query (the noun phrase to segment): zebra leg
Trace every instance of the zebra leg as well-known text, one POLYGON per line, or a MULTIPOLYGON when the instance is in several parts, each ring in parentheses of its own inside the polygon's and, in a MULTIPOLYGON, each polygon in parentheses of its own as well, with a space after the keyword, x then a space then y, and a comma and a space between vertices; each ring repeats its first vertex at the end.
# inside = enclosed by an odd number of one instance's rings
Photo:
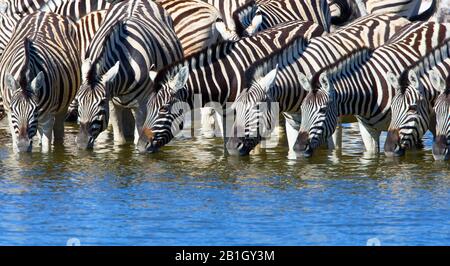
POLYGON ((55 122, 55 116, 53 115, 48 115, 44 117, 39 121, 39 123, 38 130, 41 137, 41 148, 43 153, 46 153, 50 151, 52 142, 53 130, 55 122))
POLYGON ((58 114, 55 116, 55 120, 53 128, 54 140, 54 144, 58 144, 59 145, 63 144, 64 140, 64 124, 66 116, 66 115, 65 111, 64 113, 58 114))
POLYGON ((210 107, 203 107, 205 108, 201 108, 201 133, 203 137, 208 138, 214 138, 215 134, 215 113, 216 113, 214 109, 210 107))
POLYGON ((14 126, 13 128, 11 114, 10 112, 7 113, 8 119, 8 125, 10 129, 12 139, 12 143, 13 149, 15 153, 19 152, 17 142, 18 142, 17 137, 15 133, 14 126))
POLYGON ((365 151, 371 155, 378 154, 380 149, 379 146, 379 140, 381 132, 373 128, 368 126, 364 123, 360 121, 359 120, 360 133, 362 137, 366 149, 367 150, 365 151))
POLYGON ((294 146, 296 142, 298 135, 300 129, 301 115, 295 114, 297 115, 290 115, 284 114, 285 118, 286 133, 287 137, 288 145, 289 149, 289 153, 295 153, 294 150, 294 146))
POLYGON ((114 143, 118 145, 121 145, 126 143, 126 141, 124 133, 122 129, 123 121, 123 112, 122 114, 123 108, 119 106, 118 106, 111 102, 109 103, 110 109, 110 121, 113 128, 113 131, 114 143))
POLYGON ((336 129, 332 137, 328 139, 328 149, 333 150, 341 150, 342 148, 342 119, 340 118, 339 117, 336 129))
POLYGON ((143 108, 133 108, 132 111, 134 118, 135 122, 134 139, 134 143, 136 146, 139 140, 139 136, 142 131, 146 116, 145 110, 144 112, 142 109, 143 108))

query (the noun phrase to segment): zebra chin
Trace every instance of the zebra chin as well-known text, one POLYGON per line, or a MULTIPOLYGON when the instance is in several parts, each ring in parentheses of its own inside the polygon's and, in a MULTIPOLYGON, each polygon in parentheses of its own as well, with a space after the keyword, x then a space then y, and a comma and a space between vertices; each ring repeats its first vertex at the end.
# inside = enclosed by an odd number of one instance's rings
POLYGON ((442 136, 437 136, 433 145, 432 152, 433 150, 433 155, 436 161, 440 161, 449 160, 450 158, 450 145, 448 141, 447 142, 447 138, 448 137, 440 135, 442 136))
POLYGON ((234 137, 229 139, 228 140, 226 144, 226 148, 229 154, 235 156, 248 156, 252 150, 256 147, 258 141, 254 140, 250 140, 243 138, 238 138, 234 137))
POLYGON ((406 142, 401 143, 401 139, 400 137, 399 130, 389 130, 386 139, 384 150, 386 156, 389 157, 401 157, 405 155, 405 152, 409 145, 406 145, 406 142))
MULTIPOLYGON (((293 149, 297 156, 301 157, 302 156, 306 158, 309 158, 313 156, 315 148, 315 146, 319 146, 317 145, 313 145, 309 138, 309 134, 306 132, 300 132, 296 142, 293 149)), ((316 141, 313 142, 316 143, 316 141)))
POLYGON ((76 143, 78 148, 81 149, 90 150, 88 149, 93 149, 94 147, 95 138, 93 136, 89 136, 85 134, 81 133, 79 133, 76 138, 76 143))

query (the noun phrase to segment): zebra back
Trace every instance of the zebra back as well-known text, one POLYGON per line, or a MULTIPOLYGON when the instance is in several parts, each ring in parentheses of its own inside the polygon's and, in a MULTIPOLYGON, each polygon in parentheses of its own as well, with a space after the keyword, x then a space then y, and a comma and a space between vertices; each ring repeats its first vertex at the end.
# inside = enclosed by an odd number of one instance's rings
POLYGON ((219 37, 219 34, 215 28, 215 23, 222 20, 220 12, 213 6, 200 0, 158 0, 156 2, 166 9, 171 16, 174 22, 174 29, 182 45, 185 56, 198 52, 207 47, 217 42, 219 37))
POLYGON ((0 61, 0 83, 2 87, 2 94, 6 110, 8 110, 11 97, 10 91, 5 89, 6 85, 5 76, 10 73, 18 82, 22 90, 26 93, 27 87, 28 75, 35 76, 41 71, 44 73, 44 85, 39 96, 40 115, 44 115, 50 113, 54 114, 64 112, 74 97, 77 89, 80 84, 80 76, 79 67, 81 63, 78 54, 78 48, 74 38, 76 29, 74 23, 66 18, 53 13, 36 12, 23 18, 19 22, 18 27, 6 48, 5 52, 0 61))

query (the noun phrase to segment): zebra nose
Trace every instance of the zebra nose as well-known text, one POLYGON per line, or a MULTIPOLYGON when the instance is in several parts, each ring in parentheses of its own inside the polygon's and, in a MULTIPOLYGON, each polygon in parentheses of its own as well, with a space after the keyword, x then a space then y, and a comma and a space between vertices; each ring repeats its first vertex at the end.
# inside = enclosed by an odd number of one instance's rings
POLYGON ((301 153, 305 151, 306 150, 309 143, 309 137, 308 132, 302 131, 301 130, 297 138, 296 142, 294 146, 294 151, 297 153, 301 153))
POLYGON ((434 158, 439 161, 441 160, 445 160, 449 159, 450 155, 449 149, 449 145, 448 145, 446 136, 440 135, 438 136, 437 136, 434 143, 433 142, 433 147, 432 149, 434 158))
POLYGON ((386 139, 384 150, 385 150, 385 155, 389 157, 399 156, 402 152, 399 141, 400 141, 399 130, 397 129, 390 129, 388 132, 386 139))

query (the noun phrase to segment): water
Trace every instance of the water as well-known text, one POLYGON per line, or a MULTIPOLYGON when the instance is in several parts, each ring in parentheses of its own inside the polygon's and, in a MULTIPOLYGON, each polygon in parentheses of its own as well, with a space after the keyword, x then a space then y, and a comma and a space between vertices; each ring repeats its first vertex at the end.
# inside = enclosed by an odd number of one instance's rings
POLYGON ((76 126, 67 126, 66 145, 47 155, 38 152, 14 156, 6 128, 0 128, 0 245, 64 245, 72 238, 84 245, 366 245, 368 239, 376 238, 384 245, 450 245, 450 164, 434 162, 430 151, 431 137, 426 135, 426 149, 398 160, 390 160, 381 155, 376 158, 365 158, 361 140, 354 126, 346 125, 344 132, 344 149, 340 155, 321 151, 314 159, 287 160, 287 148, 283 145, 248 158, 224 157, 222 149, 223 145, 220 139, 177 140, 157 154, 143 156, 136 153, 131 145, 116 147, 108 142, 102 144, 93 152, 78 151, 74 145, 76 126))

